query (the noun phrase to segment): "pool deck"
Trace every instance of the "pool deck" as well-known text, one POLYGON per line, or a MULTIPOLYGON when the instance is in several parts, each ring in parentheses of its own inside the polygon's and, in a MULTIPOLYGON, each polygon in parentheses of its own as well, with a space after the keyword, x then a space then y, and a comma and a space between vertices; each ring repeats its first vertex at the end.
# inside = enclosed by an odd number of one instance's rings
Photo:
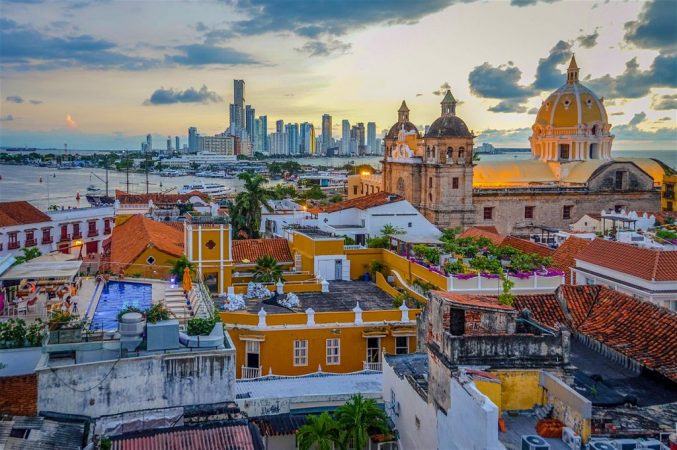
MULTIPOLYGON (((91 322, 102 292, 102 288, 96 289, 97 285, 94 277, 83 279, 82 287, 79 292, 80 299, 78 303, 78 309, 81 315, 87 322, 91 322)), ((165 290, 170 285, 167 281, 151 279, 125 279, 120 281, 126 283, 131 283, 150 284, 152 288, 151 293, 151 299, 153 304, 161 303, 165 296, 165 290)), ((119 281, 114 279, 110 281, 119 281)))

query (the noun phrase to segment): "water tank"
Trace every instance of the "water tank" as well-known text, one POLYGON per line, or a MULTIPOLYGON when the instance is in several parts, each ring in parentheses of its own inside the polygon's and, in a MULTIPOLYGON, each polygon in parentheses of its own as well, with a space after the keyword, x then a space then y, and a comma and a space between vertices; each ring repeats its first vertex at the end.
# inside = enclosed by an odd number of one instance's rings
POLYGON ((130 338, 137 338, 143 334, 145 326, 145 320, 143 314, 136 312, 130 312, 125 314, 120 318, 118 326, 121 339, 130 338))

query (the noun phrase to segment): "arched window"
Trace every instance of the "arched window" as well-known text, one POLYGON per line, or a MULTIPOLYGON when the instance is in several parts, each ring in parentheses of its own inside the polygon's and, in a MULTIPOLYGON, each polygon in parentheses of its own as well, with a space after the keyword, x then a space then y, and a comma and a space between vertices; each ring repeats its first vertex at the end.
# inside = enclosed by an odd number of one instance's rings
POLYGON ((465 151, 464 147, 459 147, 458 152, 458 156, 459 162, 463 161, 465 158, 465 151))
POLYGON ((428 196, 429 200, 429 202, 431 202, 432 204, 433 199, 432 192, 429 192, 428 196))
POLYGON ((426 158, 430 158, 430 156, 431 150, 429 146, 428 146, 426 150, 426 158))
POLYGON ((452 162, 453 154, 453 148, 448 146, 446 155, 447 161, 448 162, 452 162))
POLYGON ((432 148, 432 158, 435 159, 436 157, 436 148, 434 145, 432 148))
POLYGON ((592 126, 591 133, 594 136, 598 135, 597 134, 598 128, 596 124, 592 126))
POLYGON ((397 189, 399 194, 403 196, 405 192, 405 183, 402 177, 399 177, 397 183, 397 189))

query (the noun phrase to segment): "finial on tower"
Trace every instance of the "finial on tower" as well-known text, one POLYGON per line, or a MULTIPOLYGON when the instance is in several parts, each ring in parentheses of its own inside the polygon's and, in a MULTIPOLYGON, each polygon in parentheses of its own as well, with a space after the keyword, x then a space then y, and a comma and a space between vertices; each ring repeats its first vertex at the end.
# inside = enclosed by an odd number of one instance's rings
POLYGON ((441 103, 442 108, 442 115, 455 115, 455 108, 457 103, 450 90, 447 91, 441 103))
POLYGON ((398 110, 398 121, 400 122, 404 122, 409 121, 409 109, 406 104, 405 100, 403 100, 401 105, 399 109, 398 110))
POLYGON ((576 63, 575 54, 573 54, 567 71, 567 83, 571 84, 578 83, 579 79, 579 68, 576 63))

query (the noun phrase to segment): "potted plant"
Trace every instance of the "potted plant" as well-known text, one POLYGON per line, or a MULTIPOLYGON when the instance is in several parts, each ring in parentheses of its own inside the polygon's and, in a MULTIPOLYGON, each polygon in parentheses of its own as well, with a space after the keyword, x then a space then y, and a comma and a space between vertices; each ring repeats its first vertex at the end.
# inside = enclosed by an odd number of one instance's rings
POLYGON ((146 340, 147 350, 151 351, 173 349, 179 347, 179 321, 172 318, 173 314, 163 304, 154 304, 143 312, 146 318, 146 340))
POLYGON ((50 338, 50 342, 55 343, 67 343, 80 342, 82 338, 82 330, 84 323, 77 314, 73 314, 69 312, 55 311, 50 318, 49 322, 50 338))

